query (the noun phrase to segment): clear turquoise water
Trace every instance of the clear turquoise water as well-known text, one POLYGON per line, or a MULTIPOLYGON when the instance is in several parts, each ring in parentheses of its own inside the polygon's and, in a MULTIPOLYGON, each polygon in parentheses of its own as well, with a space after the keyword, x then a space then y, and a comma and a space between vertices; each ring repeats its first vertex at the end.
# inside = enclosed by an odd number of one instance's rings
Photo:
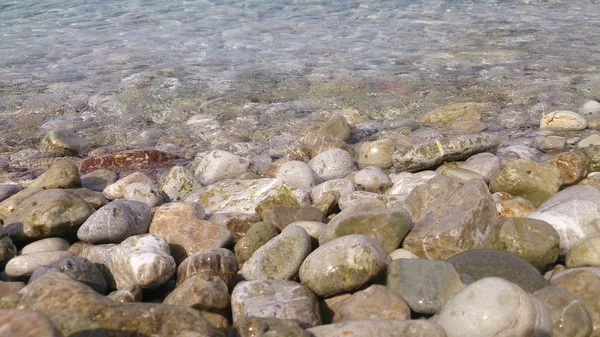
POLYGON ((294 0, 192 1, 90 0, 58 1, 8 0, 0 2, 0 143, 4 152, 31 146, 50 128, 72 128, 101 145, 119 144, 158 145, 186 137, 197 147, 215 145, 213 137, 227 139, 218 143, 263 141, 271 135, 289 133, 320 118, 317 112, 353 107, 370 119, 406 119, 452 101, 482 101, 497 105, 499 113, 508 108, 527 111, 558 107, 574 109, 586 99, 600 97, 600 3, 596 1, 541 1, 529 0, 493 1, 308 1, 294 0), (201 123, 188 123, 189 119, 196 115, 208 115, 216 127, 209 130, 201 123))

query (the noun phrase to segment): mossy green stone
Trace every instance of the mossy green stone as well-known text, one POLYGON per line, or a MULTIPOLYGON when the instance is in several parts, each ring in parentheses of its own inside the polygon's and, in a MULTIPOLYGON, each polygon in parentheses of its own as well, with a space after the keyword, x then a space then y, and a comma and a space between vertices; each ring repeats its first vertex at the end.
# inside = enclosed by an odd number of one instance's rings
POLYGON ((237 260, 241 264, 248 260, 255 251, 273 238, 279 234, 275 226, 268 222, 258 222, 249 229, 244 236, 239 239, 234 249, 237 260))

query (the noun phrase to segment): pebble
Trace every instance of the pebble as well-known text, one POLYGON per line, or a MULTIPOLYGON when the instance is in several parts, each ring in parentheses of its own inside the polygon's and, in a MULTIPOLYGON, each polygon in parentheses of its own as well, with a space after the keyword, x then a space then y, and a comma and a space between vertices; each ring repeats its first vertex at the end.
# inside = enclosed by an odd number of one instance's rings
POLYGON ((30 283, 39 278, 43 275, 49 272, 60 272, 69 276, 73 279, 89 286, 101 294, 106 294, 107 288, 107 283, 100 269, 92 262, 82 257, 76 256, 69 256, 50 264, 39 267, 33 272, 29 281, 30 283))
POLYGON ((160 189, 163 192, 167 195, 170 201, 176 201, 183 200, 189 196, 193 191, 202 185, 197 180, 194 174, 187 169, 181 166, 174 166, 169 171, 162 181, 160 189))
POLYGON ((126 176, 107 186, 102 192, 105 197, 110 200, 121 199, 125 197, 125 192, 128 185, 134 183, 145 183, 152 186, 155 182, 151 178, 144 174, 140 172, 135 172, 126 176))
POLYGON ((591 335, 593 328, 593 323, 585 307, 576 297, 566 290, 552 286, 547 286, 532 294, 542 302, 551 314, 553 323, 552 337, 587 337, 591 335))
POLYGON ((546 153, 550 153, 561 152, 565 151, 566 145, 566 138, 559 136, 543 136, 541 137, 535 137, 534 143, 538 149, 546 153))
POLYGON ((101 192, 94 191, 86 188, 78 188, 76 189, 69 189, 68 191, 82 199, 86 202, 96 210, 107 204, 108 204, 109 200, 105 198, 101 192))
POLYGON ((42 152, 56 156, 75 156, 83 152, 90 147, 91 143, 71 130, 52 130, 41 140, 40 149, 42 152))
POLYGON ((220 277, 225 283, 231 286, 234 278, 237 275, 239 268, 238 262, 233 252, 224 248, 214 248, 201 250, 188 257, 182 261, 177 270, 177 285, 179 285, 191 277, 198 274, 203 274, 220 277))
POLYGON ((552 320, 549 311, 534 297, 524 291, 516 285, 503 279, 494 277, 488 277, 471 284, 458 293, 442 310, 436 320, 445 330, 448 337, 473 336, 485 337, 502 336, 522 337, 539 336, 551 336, 552 330, 552 320))
POLYGON ((247 317, 255 317, 274 318, 292 320, 296 321, 304 328, 312 327, 321 324, 318 302, 313 293, 306 287, 293 281, 281 280, 256 280, 239 283, 233 290, 231 297, 231 305, 233 321, 235 323, 247 317))
POLYGON ((477 179, 485 181, 485 177, 480 174, 476 172, 470 171, 470 170, 458 167, 454 167, 452 168, 448 168, 444 170, 441 174, 449 177, 454 179, 462 184, 466 183, 469 179, 477 179))
POLYGON ((95 191, 102 192, 107 186, 112 184, 116 182, 118 178, 117 174, 112 171, 104 169, 99 169, 90 172, 81 176, 82 187, 95 191))
POLYGON ((408 259, 405 258, 392 261, 388 267, 386 285, 403 298, 414 312, 422 314, 434 314, 439 312, 446 304, 450 300, 464 287, 459 274, 457 273, 452 264, 444 261, 419 259, 418 258, 408 259))
POLYGON ((322 152, 310 160, 308 164, 320 178, 324 181, 340 178, 342 178, 354 171, 356 167, 353 157, 347 152, 338 148, 334 148, 322 152))
POLYGON ((490 191, 494 192, 506 192, 514 196, 520 196, 530 201, 534 206, 538 206, 558 191, 563 182, 560 170, 551 165, 539 163, 530 160, 522 159, 516 159, 507 163, 503 166, 498 174, 494 176, 490 182, 490 191))
POLYGON ((458 165, 459 167, 479 174, 484 177, 485 180, 488 184, 491 179, 500 169, 500 160, 495 154, 483 152, 483 153, 476 154, 470 157, 463 163, 458 165))
POLYGON ((35 188, 51 189, 72 188, 77 188, 82 187, 81 180, 77 166, 70 162, 62 160, 56 163, 46 170, 46 171, 27 186, 28 189, 35 188))
POLYGON ((557 167, 560 171, 563 183, 563 186, 570 186, 577 183, 587 175, 588 171, 589 162, 586 156, 577 152, 563 152, 555 155, 548 159, 542 162, 557 167))
POLYGON ((388 203, 389 199, 396 199, 396 196, 389 196, 378 193, 369 192, 363 191, 352 191, 354 192, 347 193, 343 196, 339 198, 338 202, 338 206, 341 211, 346 210, 350 211, 355 210, 366 210, 364 209, 373 210, 384 209, 388 207, 388 203))
POLYGON ((297 226, 303 228, 307 233, 310 237, 313 249, 318 247, 318 239, 321 234, 324 230, 327 224, 321 222, 311 221, 297 221, 291 223, 282 230, 282 233, 288 230, 293 228, 293 226, 297 226))
POLYGON ((309 190, 316 185, 321 182, 321 180, 314 170, 306 163, 301 161, 289 161, 280 166, 275 177, 281 181, 287 186, 299 189, 309 190))
POLYGON ((542 220, 550 224, 558 233, 560 237, 560 249, 559 254, 566 255, 571 248, 580 240, 587 235, 595 233, 600 230, 600 212, 597 211, 600 206, 600 191, 590 185, 578 185, 564 189, 553 196, 538 207, 535 212, 531 213, 527 218, 542 220))
POLYGON ((392 181, 380 168, 372 166, 368 166, 360 170, 355 173, 353 179, 358 189, 369 192, 375 192, 379 191, 384 190, 392 186, 392 181))
POLYGON ((65 251, 53 251, 51 252, 38 252, 17 256, 8 261, 5 267, 5 273, 9 276, 14 277, 29 276, 39 267, 52 264, 64 258, 73 257, 72 253, 65 251))
POLYGON ((209 311, 218 312, 229 307, 230 303, 230 298, 227 285, 220 277, 203 274, 195 274, 180 284, 164 299, 163 303, 171 305, 181 305, 194 308, 201 311, 209 311))
POLYGON ((310 195, 312 200, 316 202, 322 198, 326 193, 332 191, 336 191, 341 196, 351 192, 356 191, 356 187, 354 183, 350 180, 343 178, 335 179, 329 180, 318 185, 311 189, 310 195))
POLYGON ((159 189, 152 185, 145 183, 140 182, 136 182, 128 185, 125 189, 124 195, 124 199, 136 201, 144 203, 150 207, 154 207, 159 205, 162 203, 163 199, 162 195, 159 189))
POLYGON ((583 115, 591 115, 595 114, 600 113, 600 102, 593 100, 589 100, 581 107, 579 112, 583 115))
POLYGON ((413 253, 408 250, 401 248, 399 248, 390 253, 389 255, 392 260, 401 259, 415 259, 420 258, 415 254, 413 253))
POLYGON ((531 293, 546 286, 547 282, 538 270, 532 265, 520 257, 511 253, 498 250, 480 249, 467 251, 452 257, 446 261, 454 266, 455 270, 460 274, 467 274, 475 281, 490 277, 500 277, 517 285, 527 292, 531 293))
POLYGON ((578 149, 585 148, 587 147, 600 145, 600 134, 596 133, 582 139, 582 140, 577 143, 577 147, 578 149))
POLYGON ((291 280, 296 277, 302 263, 311 251, 311 239, 307 232, 302 228, 297 226, 292 226, 267 242, 255 251, 245 263, 241 269, 242 274, 246 280, 260 280, 264 279, 291 280))
POLYGON ((500 157, 501 161, 501 167, 505 161, 509 161, 513 159, 524 159, 533 161, 537 161, 541 155, 541 152, 537 148, 525 145, 513 145, 501 148, 495 154, 500 157))
POLYGON ((361 143, 358 151, 357 162, 359 168, 364 168, 370 166, 379 167, 383 169, 389 169, 393 163, 392 158, 393 154, 396 149, 395 143, 390 138, 385 138, 369 142, 365 142, 361 143))
POLYGON ((474 178, 458 188, 451 178, 441 176, 431 179, 422 189, 417 188, 413 191, 405 203, 411 203, 414 227, 404 240, 402 247, 423 258, 444 260, 459 253, 472 249, 492 247, 497 238, 499 227, 499 220, 494 202, 485 182, 474 178), (423 192, 421 197, 416 196, 420 190, 427 191, 428 188, 430 192, 423 192), (428 201, 429 205, 417 205, 422 201, 428 201), (453 189, 442 189, 449 184, 453 189), (427 195, 433 196, 428 200, 427 195), (450 180, 444 182, 444 178, 450 180))
POLYGON ((333 322, 345 321, 368 320, 406 320, 410 319, 410 308, 404 299, 386 286, 380 285, 371 285, 366 289, 356 292, 339 304, 333 318, 333 322))
POLYGON ((534 266, 541 272, 544 270, 547 265, 553 263, 557 260, 559 253, 559 244, 560 238, 558 233, 551 225, 544 221, 534 219, 519 217, 513 217, 505 220, 500 228, 498 248, 505 250, 519 256, 534 266))
POLYGON ((131 236, 148 233, 148 231, 152 217, 150 207, 143 203, 136 201, 119 199, 112 201, 92 214, 79 228, 77 232, 77 237, 82 241, 92 243, 119 243, 131 236))
POLYGON ((327 225, 319 238, 319 244, 322 246, 327 242, 343 236, 354 234, 362 234, 375 240, 384 250, 388 254, 397 249, 411 227, 412 221, 410 215, 402 208, 368 211, 356 211, 349 209, 341 212, 332 219, 327 225))
POLYGON ((586 128, 588 123, 584 117, 575 112, 566 110, 558 110, 547 113, 543 115, 540 121, 540 130, 567 131, 582 130, 586 128))
POLYGON ((594 233, 581 238, 568 252, 565 261, 565 265, 569 268, 580 267, 585 266, 600 267, 600 233, 594 233))
POLYGON ((35 311, 12 309, 0 309, 0 336, 7 337, 17 336, 20 337, 63 337, 63 335, 57 328, 49 317, 39 312, 35 311))
POLYGON ((426 320, 353 320, 318 326, 307 330, 311 337, 393 337, 397 336, 410 337, 446 337, 443 328, 437 324, 426 320))
POLYGON ((270 240, 277 236, 278 234, 277 228, 268 222, 259 222, 254 224, 242 238, 239 239, 234 248, 235 255, 239 263, 243 264, 251 257, 253 253, 270 240))
POLYGON ((226 151, 218 150, 213 150, 202 156, 195 171, 195 175, 202 185, 210 185, 225 179, 232 179, 248 171, 250 164, 250 160, 241 157, 226 151))
POLYGON ((322 245, 310 254, 301 265, 299 275, 301 282, 312 290, 316 295, 324 297, 351 290, 356 289, 368 282, 386 268, 391 259, 374 239, 359 234, 352 234, 335 239, 322 245))

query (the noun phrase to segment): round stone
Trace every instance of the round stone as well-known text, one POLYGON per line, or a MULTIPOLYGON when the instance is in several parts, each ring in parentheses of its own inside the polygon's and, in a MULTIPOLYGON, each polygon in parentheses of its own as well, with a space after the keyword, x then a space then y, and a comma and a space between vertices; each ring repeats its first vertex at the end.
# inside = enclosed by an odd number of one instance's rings
POLYGON ((126 176, 107 186, 102 192, 106 198, 111 200, 124 198, 125 191, 128 185, 137 182, 141 183, 145 183, 152 186, 154 182, 151 178, 144 174, 140 172, 135 172, 126 176))
POLYGON ((362 169, 355 173, 354 177, 354 181, 357 187, 362 190, 370 192, 375 192, 392 186, 392 181, 379 167, 369 166, 362 169))
POLYGON ((72 156, 80 153, 90 147, 90 143, 82 137, 70 130, 52 130, 42 140, 40 147, 42 152, 60 156, 72 156))
POLYGON ((338 148, 332 148, 334 149, 327 150, 321 153, 310 160, 308 164, 316 173, 321 179, 325 181, 338 178, 342 178, 354 171, 355 167, 355 162, 351 155, 347 152, 338 148))
POLYGON ((596 133, 589 136, 583 139, 577 143, 577 148, 583 148, 591 146, 600 145, 600 134, 596 133))
POLYGON ((600 102, 593 100, 588 100, 580 109, 580 113, 584 115, 590 115, 600 113, 600 102))
POLYGON ((218 150, 213 150, 203 156, 200 161, 195 172, 196 177, 198 178, 203 185, 209 185, 222 180, 227 179, 234 178, 246 172, 250 164, 250 160, 238 156, 226 151, 218 150))
POLYGON ((564 110, 559 110, 544 114, 540 121, 540 130, 564 131, 581 130, 587 128, 587 122, 585 118, 577 113, 572 111, 564 110))
POLYGON ((288 186, 296 188, 309 190, 320 182, 320 178, 318 176, 309 165, 301 161, 289 161, 280 166, 276 174, 276 178, 280 180, 288 186))
POLYGON ((365 142, 360 145, 358 157, 358 164, 361 169, 368 166, 374 166, 386 169, 390 168, 393 164, 392 160, 392 156, 396 148, 394 143, 391 139, 386 138, 370 142, 365 142))

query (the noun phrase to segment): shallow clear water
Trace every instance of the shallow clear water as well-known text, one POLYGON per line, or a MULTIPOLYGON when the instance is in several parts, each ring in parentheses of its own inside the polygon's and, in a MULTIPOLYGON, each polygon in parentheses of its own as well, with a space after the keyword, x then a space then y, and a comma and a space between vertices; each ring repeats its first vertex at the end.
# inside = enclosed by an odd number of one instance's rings
POLYGON ((600 97, 600 2, 591 0, 431 1, 339 1, 281 0, 206 1, 88 0, 61 1, 5 0, 0 5, 0 153, 36 146, 40 136, 54 128, 72 128, 99 145, 151 146, 164 144, 199 150, 212 146, 227 147, 234 143, 247 150, 275 139, 269 146, 276 147, 309 124, 318 121, 325 111, 352 107, 359 111, 362 120, 411 119, 440 105, 460 101, 474 101, 492 104, 498 116, 488 115, 491 120, 505 113, 534 115, 539 110, 562 107, 574 110, 587 99, 600 97))

